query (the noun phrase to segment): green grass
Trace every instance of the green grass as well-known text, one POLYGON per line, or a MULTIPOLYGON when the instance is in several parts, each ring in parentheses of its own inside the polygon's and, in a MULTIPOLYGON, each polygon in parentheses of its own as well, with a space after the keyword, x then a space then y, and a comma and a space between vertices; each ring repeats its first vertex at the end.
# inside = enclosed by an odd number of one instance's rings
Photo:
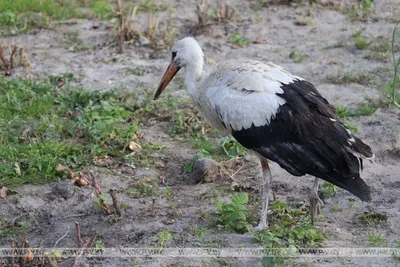
POLYGON ((91 8, 95 15, 100 18, 103 19, 109 19, 116 16, 115 12, 114 11, 115 8, 109 3, 105 1, 94 1, 92 4, 91 8))
POLYGON ((43 0, 0 0, 0 31, 4 34, 16 34, 23 33, 32 28, 46 28, 49 24, 50 20, 62 20, 83 16, 77 11, 78 3, 75 1, 71 1, 43 0))
POLYGON ((368 240, 369 240, 371 246, 378 247, 380 247, 385 246, 386 242, 384 238, 379 234, 370 233, 368 236, 368 240))
POLYGON ((250 40, 247 38, 243 37, 238 33, 233 33, 230 39, 229 38, 229 43, 236 45, 240 47, 244 47, 249 45, 250 43, 251 45, 251 40, 250 40))
POLYGON ((328 75, 327 77, 327 81, 332 83, 335 84, 339 84, 356 83, 367 86, 374 84, 375 78, 374 74, 370 73, 363 73, 358 71, 354 71, 350 70, 346 71, 341 70, 336 73, 337 74, 328 75))
POLYGON ((337 204, 332 205, 331 210, 334 212, 340 212, 344 210, 344 208, 343 204, 339 203, 335 203, 337 204))
POLYGON ((21 0, 0 0, 0 33, 8 35, 13 35, 27 32, 30 28, 47 28, 53 20, 66 20, 74 18, 81 18, 86 17, 90 18, 95 17, 102 19, 109 19, 116 16, 114 11, 115 7, 106 0, 87 1, 83 0, 21 0), (88 12, 80 12, 79 7, 88 7, 88 12))
POLYGON ((294 63, 300 63, 307 59, 308 59, 308 55, 306 54, 301 54, 301 53, 299 54, 294 51, 291 51, 289 55, 289 59, 290 58, 292 59, 294 63))
POLYGON ((366 38, 361 35, 362 32, 361 31, 357 31, 353 36, 355 40, 355 44, 356 48, 360 50, 364 50, 368 48, 370 44, 370 43, 366 38))
POLYGON ((132 154, 127 145, 139 130, 140 116, 135 115, 140 111, 134 108, 138 96, 132 97, 130 101, 124 96, 111 92, 101 93, 87 91, 83 89, 59 88, 47 81, 32 83, 18 79, 8 80, 0 75, 0 128, 3 129, 0 138, 0 185, 9 186, 14 186, 26 183, 40 184, 50 182, 67 176, 67 172, 58 172, 56 168, 58 163, 73 170, 80 169, 84 166, 90 164, 92 159, 97 156, 111 156, 117 160, 132 161, 136 164, 145 164, 154 150, 161 150, 162 146, 144 142, 139 143, 143 150, 132 154))
POLYGON ((375 226, 376 225, 381 224, 387 221, 387 216, 383 214, 376 213, 370 212, 364 212, 364 213, 359 215, 358 217, 358 221, 363 224, 375 226))
POLYGON ((374 102, 371 100, 367 99, 365 100, 359 104, 358 104, 356 108, 350 108, 347 106, 335 106, 336 112, 337 115, 341 118, 355 117, 362 116, 370 116, 376 111, 379 106, 379 103, 374 102))

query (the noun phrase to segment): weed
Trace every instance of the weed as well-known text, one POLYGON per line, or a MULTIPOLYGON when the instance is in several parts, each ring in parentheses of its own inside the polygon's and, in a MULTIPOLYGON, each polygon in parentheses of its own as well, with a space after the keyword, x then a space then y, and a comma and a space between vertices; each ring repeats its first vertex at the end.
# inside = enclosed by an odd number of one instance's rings
POLYGON ((377 225, 383 223, 387 221, 387 216, 383 214, 376 213, 370 212, 364 212, 364 213, 358 216, 358 221, 363 224, 370 225, 377 225))
POLYGON ((132 68, 128 67, 126 70, 127 75, 128 74, 132 74, 138 76, 144 76, 147 72, 148 71, 144 68, 138 67, 132 68))
POLYGON ((189 229, 189 233, 193 236, 195 236, 199 238, 203 238, 206 234, 207 236, 207 229, 203 226, 191 226, 189 229))
POLYGON ((233 33, 230 39, 229 38, 229 43, 230 43, 239 47, 244 47, 249 45, 250 43, 251 45, 251 40, 247 39, 248 38, 243 37, 238 33, 233 33))
POLYGON ((161 249, 165 248, 166 243, 169 241, 173 240, 173 235, 168 231, 162 231, 152 239, 156 241, 158 247, 161 249))
POLYGON ((198 33, 203 30, 206 26, 210 25, 215 22, 220 23, 226 22, 230 20, 233 16, 236 10, 230 8, 225 2, 224 0, 219 1, 219 6, 212 6, 203 0, 196 5, 196 14, 198 18, 198 24, 190 31, 194 34, 198 33))
POLYGON ((355 71, 341 71, 343 70, 339 71, 335 74, 334 75, 330 75, 327 77, 327 81, 336 84, 356 83, 367 86, 372 84, 375 80, 374 75, 370 73, 363 73, 355 71))
POLYGON ((27 229, 27 222, 22 222, 24 223, 18 223, 18 226, 10 227, 0 227, 0 244, 3 245, 5 244, 10 237, 14 237, 21 236, 25 234, 27 229))
POLYGON ((384 246, 386 243, 385 239, 379 234, 369 233, 368 238, 369 241, 371 246, 377 247, 384 246))
POLYGON ((137 198, 145 196, 153 196, 159 193, 159 188, 157 180, 155 177, 145 177, 134 183, 134 188, 130 188, 126 190, 126 193, 130 196, 134 198, 137 198))
POLYGON ((363 0, 357 2, 359 3, 347 6, 344 10, 350 18, 353 21, 358 20, 365 21, 369 20, 371 16, 373 13, 373 5, 372 0, 363 0))
POLYGON ((156 2, 158 1, 154 1, 150 0, 152 1, 141 1, 139 5, 139 9, 140 11, 155 12, 163 11, 167 9, 167 6, 161 3, 156 2))
POLYGON ((221 140, 220 138, 219 145, 221 149, 222 149, 226 156, 230 157, 228 158, 242 157, 246 155, 247 155, 247 150, 239 143, 234 139, 232 138, 222 138, 221 140))
MULTIPOLYGON (((288 252, 292 249, 307 247, 313 247, 321 244, 324 239, 323 237, 312 224, 308 214, 308 210, 297 209, 291 208, 285 203, 277 201, 269 207, 270 212, 269 217, 270 225, 268 229, 262 230, 254 233, 253 242, 259 243, 268 248, 289 248, 288 252)), ((273 260, 279 260, 279 258, 273 260)))
POLYGON ((379 104, 369 99, 365 100, 359 104, 357 106, 355 109, 351 109, 345 106, 337 106, 335 107, 337 115, 341 118, 355 117, 362 116, 371 116, 377 109, 379 105, 379 104))
POLYGON ((8 47, 7 48, 0 43, 0 72, 4 72, 2 73, 7 76, 11 75, 13 70, 21 66, 24 68, 25 72, 29 72, 30 67, 30 63, 26 54, 23 48, 15 45, 8 45, 8 47))
POLYGON ((331 210, 334 212, 339 212, 343 211, 344 208, 343 204, 339 203, 335 203, 337 204, 332 205, 331 210))
POLYGON ((308 57, 308 55, 306 54, 298 54, 294 51, 291 51, 289 55, 289 56, 293 61, 295 63, 300 63, 307 59, 308 57))
POLYGON ((356 48, 360 50, 364 50, 367 49, 370 44, 371 43, 360 34, 362 33, 361 31, 357 31, 353 36, 355 39, 355 44, 356 48))
POLYGON ((390 46, 388 41, 386 38, 378 37, 369 48, 369 50, 365 56, 363 57, 366 59, 372 60, 376 60, 382 62, 387 62, 389 58, 390 52, 390 46))
POLYGON ((71 51, 84 51, 89 49, 90 47, 80 38, 79 37, 79 31, 75 30, 64 34, 64 41, 68 46, 68 50, 71 51))
POLYGON ((172 200, 174 195, 174 193, 171 187, 169 186, 168 186, 163 190, 162 195, 163 197, 168 200, 172 200))
POLYGON ((322 186, 322 194, 323 198, 327 198, 336 196, 337 192, 337 187, 329 182, 323 181, 322 186))
POLYGON ((239 233, 244 233, 248 231, 251 226, 248 222, 246 214, 247 209, 246 205, 248 201, 248 194, 233 194, 231 198, 231 203, 227 203, 216 201, 216 204, 218 208, 217 215, 218 216, 217 221, 220 227, 239 233))

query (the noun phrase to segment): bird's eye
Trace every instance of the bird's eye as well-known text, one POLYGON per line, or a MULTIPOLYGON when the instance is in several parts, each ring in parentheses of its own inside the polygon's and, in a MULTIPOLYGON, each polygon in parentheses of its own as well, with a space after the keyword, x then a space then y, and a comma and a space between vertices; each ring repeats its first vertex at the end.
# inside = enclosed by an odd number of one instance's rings
POLYGON ((172 61, 176 56, 177 54, 178 53, 173 51, 172 54, 172 61))

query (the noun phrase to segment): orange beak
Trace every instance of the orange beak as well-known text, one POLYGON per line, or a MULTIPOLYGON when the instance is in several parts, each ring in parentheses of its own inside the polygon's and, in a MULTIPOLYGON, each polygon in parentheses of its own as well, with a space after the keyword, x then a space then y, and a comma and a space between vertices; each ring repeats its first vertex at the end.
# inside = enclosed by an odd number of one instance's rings
POLYGON ((156 100, 161 94, 167 86, 172 79, 180 69, 180 67, 176 66, 177 65, 173 62, 171 62, 168 67, 162 78, 154 97, 154 100, 156 100))

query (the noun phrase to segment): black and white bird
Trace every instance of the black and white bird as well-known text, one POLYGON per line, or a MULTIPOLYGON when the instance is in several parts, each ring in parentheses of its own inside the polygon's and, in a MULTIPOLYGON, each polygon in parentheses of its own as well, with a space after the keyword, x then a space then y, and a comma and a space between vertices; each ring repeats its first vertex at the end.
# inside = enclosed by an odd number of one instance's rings
POLYGON ((335 109, 321 95, 312 84, 297 76, 291 74, 278 65, 247 59, 236 59, 223 62, 209 72, 204 71, 204 53, 195 39, 188 37, 176 42, 172 49, 172 59, 161 81, 154 98, 157 99, 180 68, 185 68, 185 83, 188 92, 197 106, 212 125, 223 133, 231 135, 247 149, 256 153, 260 159, 263 172, 261 185, 262 203, 261 217, 258 229, 268 227, 267 220, 268 199, 271 177, 268 160, 274 161, 291 174, 295 176, 312 175, 316 177, 310 198, 315 205, 319 203, 318 193, 319 177, 350 192, 364 201, 371 201, 370 188, 359 176, 363 166, 363 159, 372 159, 374 156, 370 147, 364 143, 345 127, 335 114, 335 109))

